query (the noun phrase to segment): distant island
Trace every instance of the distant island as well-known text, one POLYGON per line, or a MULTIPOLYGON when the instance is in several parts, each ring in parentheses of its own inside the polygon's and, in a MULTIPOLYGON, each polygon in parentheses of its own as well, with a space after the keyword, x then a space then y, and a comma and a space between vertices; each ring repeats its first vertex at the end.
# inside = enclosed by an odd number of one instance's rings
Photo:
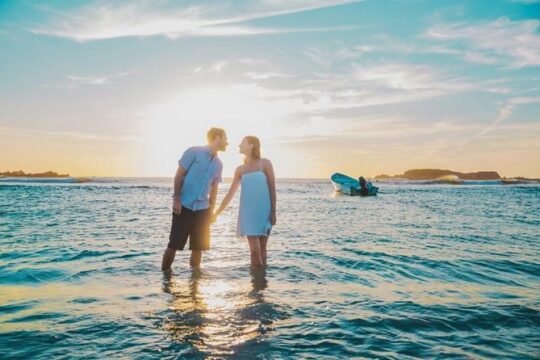
POLYGON ((59 174, 55 172, 51 171, 47 171, 42 173, 25 173, 24 171, 20 170, 18 171, 14 171, 0 172, 0 177, 21 177, 42 178, 63 178, 70 177, 69 174, 59 174))
POLYGON ((450 176, 454 176, 462 180, 500 180, 502 179, 496 171, 484 171, 468 173, 464 173, 450 170, 432 169, 413 169, 405 171, 403 174, 391 176, 384 174, 375 176, 375 179, 379 180, 397 178, 401 178, 411 180, 432 180, 450 176))

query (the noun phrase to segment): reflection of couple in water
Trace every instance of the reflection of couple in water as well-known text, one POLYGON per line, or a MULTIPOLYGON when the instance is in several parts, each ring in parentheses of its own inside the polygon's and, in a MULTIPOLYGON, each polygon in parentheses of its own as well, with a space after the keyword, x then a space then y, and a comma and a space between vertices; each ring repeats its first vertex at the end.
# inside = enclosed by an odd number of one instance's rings
POLYGON ((169 270, 174 260, 177 250, 183 250, 189 237, 189 248, 191 252, 190 265, 197 268, 201 263, 202 251, 210 249, 210 226, 229 204, 239 187, 241 187, 240 204, 236 232, 238 237, 246 237, 250 248, 251 264, 253 269, 265 267, 267 262, 266 248, 271 229, 276 222, 276 197, 274 171, 270 160, 261 158, 259 138, 252 136, 245 136, 239 147, 239 152, 244 155, 244 163, 236 168, 232 184, 218 209, 214 212, 217 195, 218 185, 222 180, 222 163, 217 155, 218 151, 225 151, 228 144, 226 132, 222 129, 212 128, 207 133, 208 146, 193 146, 186 150, 180 159, 174 181, 172 225, 168 245, 163 257, 162 270, 169 270))
POLYGON ((190 347, 190 351, 200 351, 207 353, 230 355, 231 351, 242 352, 242 348, 251 340, 267 332, 275 314, 273 305, 266 303, 263 291, 267 285, 264 266, 251 270, 251 289, 237 297, 234 301, 230 301, 229 295, 239 290, 232 283, 211 281, 200 268, 194 267, 186 285, 183 280, 176 279, 172 272, 164 272, 163 291, 172 296, 169 303, 163 325, 173 338, 178 340, 190 347))

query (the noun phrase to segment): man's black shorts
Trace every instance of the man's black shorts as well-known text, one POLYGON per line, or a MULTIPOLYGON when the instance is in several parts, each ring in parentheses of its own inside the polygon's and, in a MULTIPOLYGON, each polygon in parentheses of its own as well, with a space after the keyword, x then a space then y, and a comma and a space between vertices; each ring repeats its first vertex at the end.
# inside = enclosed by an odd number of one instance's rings
POLYGON ((168 248, 179 250, 183 250, 186 244, 188 237, 190 241, 189 246, 190 250, 210 250, 210 209, 194 211, 183 207, 181 213, 177 215, 173 213, 171 230, 169 239, 168 248))

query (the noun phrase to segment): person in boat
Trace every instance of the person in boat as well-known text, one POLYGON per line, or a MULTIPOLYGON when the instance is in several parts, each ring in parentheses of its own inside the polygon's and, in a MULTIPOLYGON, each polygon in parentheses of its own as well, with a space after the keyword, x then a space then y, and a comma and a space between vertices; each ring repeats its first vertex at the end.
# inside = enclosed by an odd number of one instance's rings
POLYGON ((360 189, 360 195, 365 196, 369 195, 369 190, 367 184, 367 182, 363 176, 361 176, 359 177, 360 189))

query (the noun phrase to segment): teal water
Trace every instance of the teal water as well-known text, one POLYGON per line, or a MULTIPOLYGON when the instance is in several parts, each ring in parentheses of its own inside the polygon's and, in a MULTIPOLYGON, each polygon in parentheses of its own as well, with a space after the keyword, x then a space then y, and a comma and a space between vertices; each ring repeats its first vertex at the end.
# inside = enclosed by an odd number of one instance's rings
MULTIPOLYGON (((190 270, 186 253, 177 255, 171 276, 164 276, 159 269, 170 226, 171 179, 96 179, 87 183, 0 182, 0 357, 9 359, 94 358, 240 358, 251 359, 312 358, 369 358, 536 359, 540 357, 540 244, 540 186, 382 184, 379 196, 367 198, 336 196, 327 180, 278 180, 278 223, 269 242, 269 266, 265 274, 250 274, 247 243, 234 237, 238 197, 213 228, 212 250, 204 255, 201 272, 190 270)), ((221 200, 226 189, 225 183, 219 191, 221 200)))

